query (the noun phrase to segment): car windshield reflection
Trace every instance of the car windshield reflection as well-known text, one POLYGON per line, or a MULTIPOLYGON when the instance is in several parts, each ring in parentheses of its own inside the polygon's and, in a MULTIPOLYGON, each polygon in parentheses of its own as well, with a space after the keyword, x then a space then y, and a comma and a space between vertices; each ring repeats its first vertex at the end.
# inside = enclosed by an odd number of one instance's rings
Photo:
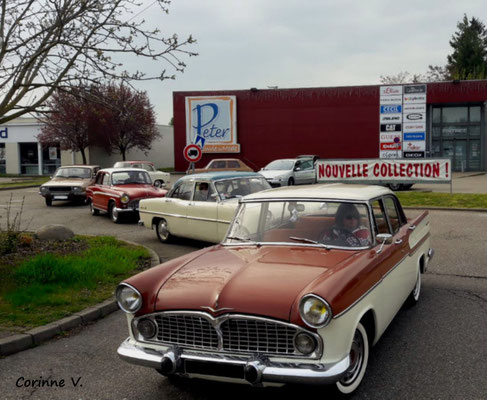
POLYGON ((260 177, 252 177, 248 178, 237 178, 222 180, 215 182, 215 187, 221 200, 224 200, 237 197, 241 197, 264 190, 272 188, 269 184, 264 178, 260 177))
POLYGON ((119 172, 114 172, 112 175, 112 185, 137 184, 151 184, 151 179, 148 173, 143 171, 123 171, 119 172))
POLYGON ((233 223, 224 242, 226 244, 252 242, 261 244, 284 243, 333 248, 357 249, 370 247, 372 243, 372 238, 368 208, 366 204, 349 202, 300 200, 296 201, 277 201, 247 202, 240 205, 233 223))
POLYGON ((56 173, 55 176, 57 178, 84 178, 82 179, 90 178, 92 174, 91 169, 87 168, 59 168, 56 173))

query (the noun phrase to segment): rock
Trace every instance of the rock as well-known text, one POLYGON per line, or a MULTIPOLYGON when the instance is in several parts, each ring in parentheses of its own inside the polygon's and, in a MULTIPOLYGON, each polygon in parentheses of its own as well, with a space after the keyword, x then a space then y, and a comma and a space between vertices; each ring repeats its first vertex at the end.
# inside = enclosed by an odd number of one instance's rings
POLYGON ((74 232, 66 226, 58 224, 51 224, 43 226, 36 231, 36 235, 39 240, 56 240, 61 241, 69 239, 74 236, 74 232))

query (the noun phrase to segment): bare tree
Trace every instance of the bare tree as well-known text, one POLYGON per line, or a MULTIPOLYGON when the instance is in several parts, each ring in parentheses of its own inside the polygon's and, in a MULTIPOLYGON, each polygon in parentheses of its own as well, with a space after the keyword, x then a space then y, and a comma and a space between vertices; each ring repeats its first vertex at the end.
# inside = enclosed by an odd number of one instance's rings
MULTIPOLYGON (((174 72, 183 72, 185 65, 181 58, 198 54, 185 49, 195 41, 191 36, 181 42, 176 34, 165 38, 158 29, 152 30, 145 28, 146 23, 136 18, 144 4, 134 0, 0 0, 0 124, 27 113, 40 110, 54 90, 79 85, 80 81, 95 83, 102 81, 119 79, 127 83, 137 80, 174 79, 174 72), (139 70, 127 71, 118 60, 125 54, 131 54, 145 59, 139 64, 145 67, 150 63, 157 65, 158 71, 151 75, 139 70), (172 71, 167 73, 166 67, 172 71)), ((154 0, 150 5, 158 5, 160 13, 167 13, 169 0, 154 0)))

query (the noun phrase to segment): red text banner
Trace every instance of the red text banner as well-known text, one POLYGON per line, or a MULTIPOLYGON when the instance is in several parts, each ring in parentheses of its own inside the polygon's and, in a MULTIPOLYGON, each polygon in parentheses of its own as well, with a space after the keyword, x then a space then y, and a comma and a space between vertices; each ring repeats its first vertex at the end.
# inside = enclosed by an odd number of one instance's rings
POLYGON ((398 159, 356 159, 354 160, 318 160, 316 164, 316 173, 318 182, 328 182, 333 181, 338 182, 357 181, 367 183, 400 182, 405 183, 409 182, 413 183, 424 182, 442 182, 446 183, 451 181, 451 161, 448 159, 416 159, 412 160, 398 159))

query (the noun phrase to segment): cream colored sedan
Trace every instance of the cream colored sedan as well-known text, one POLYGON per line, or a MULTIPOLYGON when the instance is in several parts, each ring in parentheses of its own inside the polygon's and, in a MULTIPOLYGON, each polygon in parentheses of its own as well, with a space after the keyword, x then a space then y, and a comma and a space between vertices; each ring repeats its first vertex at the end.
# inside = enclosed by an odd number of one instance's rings
POLYGON ((216 243, 220 242, 224 237, 238 205, 238 199, 246 195, 271 188, 263 176, 257 173, 231 171, 188 175, 178 180, 165 198, 141 200, 139 205, 140 225, 155 229, 158 239, 165 244, 174 237, 182 237, 216 243))

